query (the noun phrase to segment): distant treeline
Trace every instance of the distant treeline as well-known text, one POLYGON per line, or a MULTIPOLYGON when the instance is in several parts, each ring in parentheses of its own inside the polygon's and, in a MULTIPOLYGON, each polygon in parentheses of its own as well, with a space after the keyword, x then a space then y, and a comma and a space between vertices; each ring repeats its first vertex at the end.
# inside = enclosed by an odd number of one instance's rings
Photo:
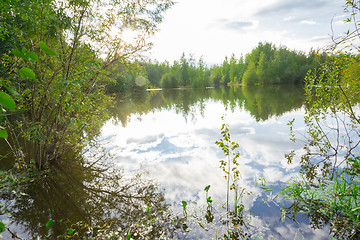
POLYGON ((285 47, 276 47, 270 43, 259 43, 257 47, 252 50, 252 52, 237 59, 234 54, 229 58, 226 57, 221 65, 214 65, 210 67, 206 65, 202 58, 196 60, 192 57, 186 58, 184 53, 181 57, 179 61, 175 61, 171 64, 168 62, 138 62, 134 63, 130 66, 119 66, 113 69, 113 81, 108 87, 109 92, 118 92, 122 90, 141 88, 152 88, 205 87, 233 85, 254 85, 277 84, 303 84, 306 73, 311 69, 316 69, 327 60, 328 54, 313 50, 307 53, 291 50, 285 47))

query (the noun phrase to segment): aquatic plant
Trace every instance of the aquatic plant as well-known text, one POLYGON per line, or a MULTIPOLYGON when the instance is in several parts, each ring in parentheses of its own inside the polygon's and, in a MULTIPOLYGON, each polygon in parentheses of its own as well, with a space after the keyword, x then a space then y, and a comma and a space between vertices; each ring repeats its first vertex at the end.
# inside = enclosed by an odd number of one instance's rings
POLYGON ((341 174, 336 174, 335 179, 320 179, 316 185, 309 185, 307 181, 303 178, 295 181, 284 188, 282 192, 285 197, 297 201, 290 208, 286 209, 287 214, 293 214, 293 212, 304 212, 308 214, 312 222, 313 227, 318 228, 325 224, 330 223, 333 236, 351 238, 359 235, 360 223, 360 184, 357 179, 353 180, 350 180, 348 175, 344 173, 341 174))
MULTIPOLYGON (((214 143, 219 146, 222 150, 227 158, 227 160, 220 160, 220 167, 225 174, 224 178, 227 180, 226 209, 229 213, 229 195, 231 190, 235 190, 237 186, 237 183, 240 178, 240 173, 237 167, 239 164, 237 161, 240 155, 236 148, 239 148, 239 144, 231 140, 229 129, 229 124, 223 123, 221 128, 221 132, 222 138, 214 143), (231 167, 231 165, 232 164, 235 166, 231 167), (231 179, 231 184, 229 183, 231 179)), ((222 120, 224 120, 224 116, 222 116, 222 120)))

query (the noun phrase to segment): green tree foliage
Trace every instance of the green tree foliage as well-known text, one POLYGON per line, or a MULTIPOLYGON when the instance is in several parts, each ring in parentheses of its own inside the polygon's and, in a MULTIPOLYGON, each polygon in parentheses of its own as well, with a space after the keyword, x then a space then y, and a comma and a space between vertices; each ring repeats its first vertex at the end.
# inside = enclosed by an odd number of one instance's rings
POLYGON ((358 80, 360 71, 359 63, 360 61, 359 56, 348 54, 339 53, 334 55, 320 68, 308 74, 305 88, 306 92, 308 106, 305 119, 305 123, 308 128, 307 135, 310 143, 304 146, 306 153, 301 156, 301 163, 303 166, 303 172, 309 180, 313 180, 317 178, 319 171, 323 177, 332 178, 335 172, 350 158, 356 158, 356 149, 360 142, 357 138, 351 137, 357 135, 357 128, 360 123, 360 119, 353 108, 359 101, 359 96, 360 84, 358 80), (314 159, 313 155, 320 155, 314 159), (333 122, 333 127, 329 122, 333 122))
POLYGON ((144 66, 139 63, 140 62, 135 61, 135 62, 125 64, 120 62, 114 63, 109 70, 110 74, 106 75, 109 81, 106 85, 106 92, 113 94, 123 94, 127 92, 132 92, 147 89, 150 83, 148 80, 147 73, 144 66))
POLYGON ((221 67, 217 66, 213 66, 215 67, 212 67, 210 71, 211 73, 210 77, 210 81, 212 82, 214 86, 219 86, 221 81, 222 76, 221 73, 221 67))
POLYGON ((245 85, 253 85, 258 83, 258 76, 256 70, 256 65, 254 61, 250 61, 249 65, 248 65, 247 69, 242 78, 242 84, 245 85))
POLYGON ((175 61, 173 65, 170 68, 169 72, 165 74, 162 76, 161 87, 166 88, 176 88, 180 86, 181 76, 181 65, 177 62, 175 61))
POLYGON ((230 65, 228 61, 228 58, 226 57, 222 64, 221 73, 222 77, 221 80, 221 84, 226 86, 230 81, 231 80, 230 77, 230 65))
MULTIPOLYGON (((152 67, 156 67, 160 70, 165 68, 160 85, 163 88, 193 87, 196 88, 207 87, 211 86, 210 75, 210 70, 206 67, 205 63, 201 57, 198 62, 191 56, 187 59, 183 53, 180 62, 174 61, 171 67, 167 63, 159 64, 152 67)), ((149 81, 154 82, 151 78, 148 71, 149 81)))
POLYGON ((308 56, 301 52, 291 51, 284 47, 277 48, 268 42, 264 44, 261 43, 249 54, 245 58, 245 62, 247 69, 242 78, 242 84, 246 85, 249 84, 271 84, 275 83, 292 84, 304 83, 304 78, 308 70, 316 68, 322 63, 326 61, 326 53, 320 53, 313 51, 311 51, 308 56))
POLYGON ((1 65, 0 72, 0 80, 4 90, 16 100, 19 112, 11 119, 2 114, 10 133, 9 142, 19 168, 26 167, 33 159, 40 169, 49 161, 59 159, 69 151, 80 147, 82 140, 91 138, 95 133, 100 120, 106 116, 106 106, 110 100, 104 93, 108 79, 118 72, 126 76, 124 85, 147 86, 145 71, 136 76, 123 65, 149 48, 150 44, 147 40, 156 30, 162 19, 163 12, 171 6, 172 2, 167 0, 105 1, 90 0, 80 1, 55 1, 51 0, 27 1, 1 1, 0 22, 1 26, 0 39, 1 43, 0 56, 1 65), (127 42, 131 32, 135 37, 127 42), (114 68, 115 65, 122 66, 120 70, 114 68))
MULTIPOLYGON (((312 50, 307 55, 301 52, 292 51, 284 47, 276 48, 273 44, 267 43, 259 43, 257 47, 244 57, 242 55, 238 60, 233 53, 230 59, 226 57, 221 65, 215 65, 211 67, 207 67, 203 60, 196 61, 192 57, 186 58, 184 53, 181 57, 179 63, 174 63, 172 67, 167 63, 160 64, 158 63, 146 63, 146 68, 150 83, 158 87, 163 87, 159 80, 160 76, 163 77, 165 73, 173 72, 171 73, 177 80, 177 85, 174 87, 204 87, 224 85, 225 86, 229 85, 236 86, 241 84, 246 85, 285 84, 303 84, 306 73, 318 67, 327 60, 327 54, 312 50), (174 75, 174 65, 180 65, 178 73, 174 75)), ((167 89, 170 84, 165 84, 167 89)), ((170 79, 168 75, 166 78, 170 79)))
POLYGON ((168 63, 162 63, 156 62, 158 61, 152 62, 151 61, 148 63, 144 63, 145 69, 151 86, 155 88, 156 87, 160 87, 161 85, 161 80, 163 75, 169 71, 169 68, 168 63))
POLYGON ((181 86, 185 86, 189 85, 190 81, 190 72, 189 59, 188 61, 185 57, 185 55, 184 52, 180 59, 180 82, 181 86))

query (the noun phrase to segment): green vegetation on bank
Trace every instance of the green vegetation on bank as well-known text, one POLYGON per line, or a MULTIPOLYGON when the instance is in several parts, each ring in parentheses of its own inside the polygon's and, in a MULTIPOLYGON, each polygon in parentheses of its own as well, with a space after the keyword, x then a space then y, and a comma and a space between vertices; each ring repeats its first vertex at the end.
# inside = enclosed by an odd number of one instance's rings
MULTIPOLYGON (((342 238, 358 239, 360 232, 360 186, 359 182, 360 166, 359 150, 360 140, 359 130, 360 124, 359 112, 355 108, 359 101, 360 80, 359 82, 360 64, 359 55, 339 53, 331 58, 328 62, 318 69, 317 73, 308 73, 306 80, 306 101, 308 106, 304 119, 306 129, 304 146, 301 152, 293 151, 286 156, 289 162, 299 161, 301 168, 301 177, 283 189, 283 195, 287 198, 295 200, 294 205, 286 211, 290 213, 301 211, 307 213, 315 224, 315 228, 319 228, 324 224, 330 224, 332 235, 342 238)), ((292 140, 296 141, 299 134, 290 123, 291 128, 292 140)))
MULTIPOLYGON (((92 138, 101 120, 107 116, 107 107, 112 99, 106 94, 106 87, 114 81, 114 76, 124 68, 129 73, 128 64, 134 58, 149 48, 150 44, 147 40, 157 30, 157 26, 162 20, 163 13, 173 4, 170 0, 141 1, 99 1, 95 0, 75 1, 58 1, 54 0, 26 1, 1 1, 0 30, 0 99, 1 107, 0 119, 1 143, 9 145, 18 170, 26 169, 33 160, 39 169, 51 161, 56 161, 71 151, 76 149, 80 151, 85 141, 92 138), (138 34, 131 42, 124 41, 124 35, 130 31, 138 34), (116 30, 117 34, 112 34, 116 30)), ((137 81, 141 87, 144 78, 138 77, 137 81)))
POLYGON ((149 82, 152 87, 172 88, 185 87, 209 87, 222 85, 225 86, 230 85, 234 86, 241 85, 289 84, 303 84, 306 73, 310 70, 314 70, 327 60, 328 55, 324 52, 315 51, 313 50, 306 54, 302 52, 292 51, 284 47, 276 47, 270 43, 259 43, 257 47, 253 49, 251 53, 241 56, 238 60, 233 54, 230 58, 226 58, 221 65, 207 66, 201 57, 198 61, 191 57, 187 59, 183 53, 179 61, 175 61, 171 64, 167 62, 163 63, 155 62, 142 63, 146 70, 149 82))
POLYGON ((312 50, 307 54, 302 52, 289 50, 285 47, 276 47, 270 43, 259 43, 257 47, 253 49, 251 53, 242 56, 238 59, 233 55, 229 58, 226 57, 222 64, 218 65, 208 66, 202 58, 196 60, 190 55, 187 59, 184 53, 179 60, 172 63, 166 62, 149 61, 147 62, 135 61, 130 64, 117 66, 116 63, 111 71, 111 82, 107 86, 107 93, 115 93, 151 88, 175 88, 186 87, 199 88, 224 86, 255 85, 280 84, 304 84, 306 73, 310 70, 314 70, 319 67, 328 59, 328 53, 312 50))
POLYGON ((293 141, 301 141, 305 143, 302 151, 292 151, 286 156, 290 164, 295 161, 301 164, 301 176, 283 189, 282 194, 287 198, 295 201, 293 205, 286 210, 289 215, 299 212, 304 212, 310 217, 313 228, 320 228, 329 223, 332 236, 341 239, 360 239, 360 186, 359 182, 360 166, 359 150, 360 140, 359 130, 360 126, 360 119, 358 106, 359 102, 360 83, 359 79, 360 73, 359 21, 357 19, 360 7, 360 1, 347 0, 345 4, 346 22, 353 22, 354 29, 349 31, 343 36, 334 42, 334 49, 342 46, 342 50, 334 54, 315 72, 309 72, 306 77, 306 83, 305 87, 307 108, 304 119, 306 130, 305 134, 299 134, 299 130, 294 128, 292 122, 289 123, 293 141))

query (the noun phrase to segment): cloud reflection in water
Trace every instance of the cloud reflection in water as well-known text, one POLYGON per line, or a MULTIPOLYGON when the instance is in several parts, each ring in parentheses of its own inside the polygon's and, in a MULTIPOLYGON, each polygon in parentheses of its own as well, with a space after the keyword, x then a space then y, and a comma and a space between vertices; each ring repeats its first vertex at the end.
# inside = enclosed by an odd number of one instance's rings
POLYGON ((223 177, 223 173, 219 168, 219 162, 224 156, 220 149, 213 143, 221 138, 220 131, 222 123, 221 116, 226 115, 225 120, 230 126, 231 138, 240 145, 240 159, 241 185, 255 194, 244 198, 245 209, 251 210, 255 216, 254 223, 260 226, 269 225, 275 238, 291 239, 302 236, 307 236, 307 239, 327 239, 328 235, 324 230, 313 231, 305 220, 300 227, 292 222, 279 223, 280 214, 279 209, 274 205, 272 210, 262 203, 260 190, 254 186, 254 176, 264 177, 269 185, 279 189, 298 174, 299 164, 288 165, 284 155, 294 149, 301 149, 301 144, 291 143, 287 123, 293 118, 299 119, 295 122, 295 128, 302 129, 301 119, 304 113, 303 108, 287 112, 280 116, 273 116, 266 120, 258 122, 251 114, 242 107, 230 109, 220 101, 209 99, 202 104, 206 107, 201 111, 192 109, 192 121, 187 121, 182 113, 169 109, 159 109, 140 116, 134 113, 125 128, 114 124, 110 121, 103 127, 101 140, 103 144, 114 156, 115 162, 127 172, 147 171, 150 178, 154 178, 164 190, 167 200, 180 206, 181 200, 204 203, 205 199, 204 186, 211 185, 210 196, 221 206, 226 200, 226 183, 223 177))

